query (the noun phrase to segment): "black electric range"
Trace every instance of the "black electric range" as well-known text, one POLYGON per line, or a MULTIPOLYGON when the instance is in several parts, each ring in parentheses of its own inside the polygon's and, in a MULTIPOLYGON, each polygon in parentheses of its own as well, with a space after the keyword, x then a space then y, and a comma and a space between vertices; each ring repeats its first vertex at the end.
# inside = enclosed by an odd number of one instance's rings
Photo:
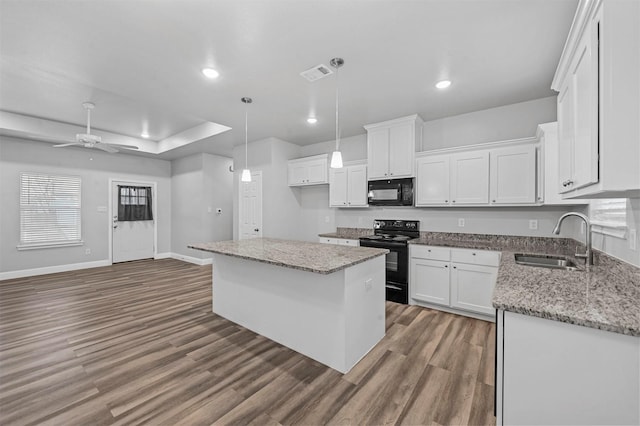
POLYGON ((386 300, 404 304, 408 304, 408 284, 409 264, 408 241, 419 237, 419 221, 401 220, 374 220, 373 226, 374 230, 374 234, 368 236, 360 237, 360 246, 369 247, 385 248, 391 251, 386 256, 386 300))

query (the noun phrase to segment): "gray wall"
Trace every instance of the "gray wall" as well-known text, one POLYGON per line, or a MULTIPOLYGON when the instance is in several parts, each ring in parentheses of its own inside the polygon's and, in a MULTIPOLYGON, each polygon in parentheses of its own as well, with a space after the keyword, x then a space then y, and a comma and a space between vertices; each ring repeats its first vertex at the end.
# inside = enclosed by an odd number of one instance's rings
POLYGON ((172 193, 172 201, 171 250, 174 254, 187 256, 201 259, 211 257, 207 253, 186 248, 189 243, 228 240, 232 238, 233 199, 232 195, 233 175, 228 169, 232 164, 232 159, 209 154, 197 154, 172 161, 171 187, 172 193), (221 214, 216 213, 217 208, 223 209, 221 214))
POLYGON ((171 244, 171 167, 168 161, 121 154, 110 154, 97 150, 78 148, 54 149, 50 143, 39 142, 0 136, 0 198, 2 202, 0 221, 0 272, 4 272, 88 262, 104 261, 109 259, 108 242, 111 229, 109 212, 99 212, 98 207, 109 206, 109 178, 157 182, 156 198, 158 207, 156 214, 158 232, 157 253, 169 253, 171 244), (84 246, 17 251, 16 246, 19 242, 19 174, 26 171, 80 176, 82 180, 82 235, 84 246), (87 247, 92 253, 85 254, 87 247))
MULTIPOLYGON (((300 188, 288 187, 288 175, 287 160, 300 157, 300 147, 273 137, 262 140, 250 143, 248 160, 251 171, 262 171, 262 191, 263 203, 262 207, 263 225, 263 237, 269 237, 293 239, 299 239, 301 216, 300 188)), ((244 146, 239 146, 234 149, 234 212, 234 238, 238 237, 238 210, 239 184, 240 174, 244 166, 245 159, 244 146)))

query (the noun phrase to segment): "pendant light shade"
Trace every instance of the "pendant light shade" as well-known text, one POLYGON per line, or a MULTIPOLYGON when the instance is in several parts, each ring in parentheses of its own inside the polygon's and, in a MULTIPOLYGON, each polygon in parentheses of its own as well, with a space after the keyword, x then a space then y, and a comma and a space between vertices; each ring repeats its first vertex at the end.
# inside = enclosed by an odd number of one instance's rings
POLYGON ((332 168, 342 168, 343 166, 342 156, 340 151, 336 150, 332 154, 330 166, 332 168))
POLYGON ((245 168, 242 170, 241 179, 242 182, 251 182, 251 173, 248 167, 248 104, 252 103, 252 99, 248 97, 244 97, 240 99, 245 105, 245 168))
POLYGON ((338 75, 338 71, 340 67, 344 65, 344 60, 341 58, 334 58, 330 61, 330 65, 336 69, 336 146, 335 150, 332 154, 330 166, 332 168, 342 168, 343 166, 342 155, 339 148, 340 140, 339 115, 339 94, 338 75))

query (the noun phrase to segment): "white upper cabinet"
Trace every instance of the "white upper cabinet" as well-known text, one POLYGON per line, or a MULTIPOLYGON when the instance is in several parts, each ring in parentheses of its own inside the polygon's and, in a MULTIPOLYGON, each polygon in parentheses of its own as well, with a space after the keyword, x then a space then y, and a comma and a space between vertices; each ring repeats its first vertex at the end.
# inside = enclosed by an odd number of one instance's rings
POLYGON ((367 192, 367 166, 363 164, 357 164, 355 165, 346 165, 342 168, 338 169, 330 169, 330 207, 365 207, 368 205, 367 192))
POLYGON ((538 142, 537 152, 541 155, 537 160, 537 202, 546 205, 565 205, 588 204, 588 200, 562 199, 560 192, 564 188, 558 183, 562 180, 559 177, 560 173, 560 169, 563 164, 559 163, 558 124, 557 122, 538 124, 536 135, 538 142))
POLYGON ((536 200, 536 152, 534 144, 496 149, 490 151, 490 196, 491 204, 534 204, 536 200))
POLYGON ((640 2, 636 0, 582 0, 579 5, 551 87, 558 92, 559 156, 559 190, 565 198, 600 198, 635 197, 640 196, 640 169, 637 162, 640 157, 640 127, 637 120, 640 115, 640 54, 640 27, 638 20, 640 13, 640 2))
POLYGON ((416 173, 417 177, 415 191, 416 191, 415 206, 442 205, 448 205, 450 201, 450 155, 435 155, 418 158, 416 162, 416 173))
POLYGON ((415 205, 419 207, 440 206, 533 205, 541 204, 536 198, 538 181, 537 166, 538 159, 536 150, 538 146, 536 138, 525 138, 515 140, 437 150, 420 154, 416 161, 416 188, 415 205))
POLYGON ((370 180, 414 177, 415 152, 417 147, 421 147, 423 119, 416 115, 406 117, 364 126, 367 132, 368 172, 370 180))
POLYGON ((301 158, 288 161, 288 182, 289 186, 301 186, 323 184, 328 183, 328 155, 326 154, 319 155, 301 158))
POLYGON ((478 204, 487 204, 489 199, 489 155, 488 151, 474 151, 451 155, 451 205, 478 204))

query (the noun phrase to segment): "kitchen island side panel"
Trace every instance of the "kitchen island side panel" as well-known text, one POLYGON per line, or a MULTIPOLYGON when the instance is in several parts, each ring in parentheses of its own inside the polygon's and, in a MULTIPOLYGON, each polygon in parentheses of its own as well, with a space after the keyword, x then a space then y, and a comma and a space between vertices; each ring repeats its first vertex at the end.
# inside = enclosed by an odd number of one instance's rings
POLYGON ((341 372, 346 372, 385 335, 372 334, 365 330, 352 330, 355 324, 348 324, 349 311, 367 312, 370 317, 382 316, 384 325, 384 293, 380 297, 381 303, 374 303, 370 300, 347 299, 347 276, 358 277, 363 273, 362 285, 364 289, 364 279, 370 279, 373 287, 384 289, 384 272, 383 255, 346 269, 329 274, 318 274, 214 253, 213 263, 212 302, 213 312, 257 333, 305 355, 341 372), (359 336, 360 342, 356 345, 347 343, 347 334, 359 336), (366 346, 366 350, 362 353, 353 351, 361 351, 366 346))

